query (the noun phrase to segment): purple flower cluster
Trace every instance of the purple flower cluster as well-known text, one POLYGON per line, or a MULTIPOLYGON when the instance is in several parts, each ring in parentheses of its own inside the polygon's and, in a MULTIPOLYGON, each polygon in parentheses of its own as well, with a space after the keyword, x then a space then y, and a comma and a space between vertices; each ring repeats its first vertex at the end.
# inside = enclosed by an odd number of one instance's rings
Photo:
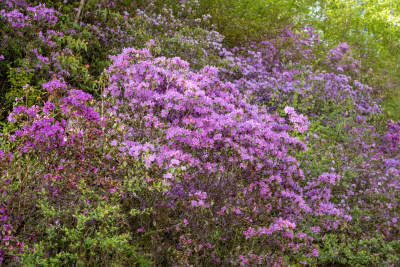
POLYGON ((13 1, 9 1, 8 10, 4 9, 0 10, 0 18, 5 22, 9 22, 15 30, 31 26, 37 21, 41 21, 50 25, 55 25, 57 22, 60 13, 51 8, 46 8, 45 4, 40 4, 36 6, 32 7, 27 4, 23 1, 18 5, 13 1), (24 14, 22 9, 19 9, 19 7, 26 7, 27 15, 24 14))
POLYGON ((330 50, 325 63, 331 68, 336 71, 340 72, 349 71, 353 72, 357 74, 359 71, 360 63, 350 55, 351 51, 351 50, 347 43, 341 43, 335 48, 330 50))

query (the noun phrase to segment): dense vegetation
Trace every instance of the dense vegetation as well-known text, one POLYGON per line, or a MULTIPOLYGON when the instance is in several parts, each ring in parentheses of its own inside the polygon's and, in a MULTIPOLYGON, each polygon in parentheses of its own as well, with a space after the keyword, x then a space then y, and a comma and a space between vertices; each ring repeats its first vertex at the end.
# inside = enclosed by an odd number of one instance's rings
POLYGON ((399 95, 400 5, 395 1, 189 0, 171 1, 94 0, 66 1, 0 0, 0 99, 1 103, 0 168, 0 263, 5 266, 279 266, 396 266, 400 264, 400 103, 399 95))

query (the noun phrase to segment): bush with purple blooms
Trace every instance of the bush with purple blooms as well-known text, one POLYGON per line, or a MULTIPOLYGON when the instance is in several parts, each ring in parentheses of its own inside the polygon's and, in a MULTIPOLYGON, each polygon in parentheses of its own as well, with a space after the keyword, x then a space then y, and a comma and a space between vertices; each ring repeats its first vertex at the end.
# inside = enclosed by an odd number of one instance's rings
POLYGON ((56 76, 65 80, 69 85, 86 91, 98 97, 100 93, 98 83, 101 73, 110 64, 109 55, 115 55, 121 52, 123 47, 142 47, 151 46, 153 53, 168 56, 179 56, 191 63, 193 67, 200 68, 207 64, 217 64, 218 60, 216 50, 221 47, 222 36, 214 30, 207 15, 199 15, 201 18, 187 16, 197 7, 195 3, 182 5, 174 12, 170 6, 159 7, 151 3, 139 5, 132 1, 123 2, 119 1, 88 1, 79 20, 75 23, 76 8, 73 3, 63 3, 59 1, 55 1, 44 4, 26 0, 9 0, 0 3, 0 22, 3 37, 0 48, 0 99, 2 106, 0 110, 3 122, 11 111, 16 98, 25 98, 29 105, 39 104, 47 96, 47 92, 42 90, 41 85, 56 76), (25 86, 30 84, 29 91, 25 86))

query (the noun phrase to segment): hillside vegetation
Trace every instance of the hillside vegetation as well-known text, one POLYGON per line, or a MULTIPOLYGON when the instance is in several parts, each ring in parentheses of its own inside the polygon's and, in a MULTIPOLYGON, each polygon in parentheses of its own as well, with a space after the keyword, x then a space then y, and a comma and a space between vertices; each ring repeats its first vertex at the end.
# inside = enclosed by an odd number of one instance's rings
POLYGON ((69 1, 0 0, 0 222, 0 266, 355 266, 398 266, 400 262, 400 26, 400 4, 395 1, 230 0, 91 0, 69 1))

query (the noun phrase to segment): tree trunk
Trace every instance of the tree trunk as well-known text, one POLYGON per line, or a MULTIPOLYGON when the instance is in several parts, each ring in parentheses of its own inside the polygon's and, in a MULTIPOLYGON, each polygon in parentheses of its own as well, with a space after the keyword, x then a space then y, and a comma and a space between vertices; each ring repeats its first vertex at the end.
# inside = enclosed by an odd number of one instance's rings
POLYGON ((84 8, 86 1, 87 0, 80 0, 79 6, 78 8, 78 12, 75 18, 74 22, 77 23, 79 22, 83 8, 84 8))

